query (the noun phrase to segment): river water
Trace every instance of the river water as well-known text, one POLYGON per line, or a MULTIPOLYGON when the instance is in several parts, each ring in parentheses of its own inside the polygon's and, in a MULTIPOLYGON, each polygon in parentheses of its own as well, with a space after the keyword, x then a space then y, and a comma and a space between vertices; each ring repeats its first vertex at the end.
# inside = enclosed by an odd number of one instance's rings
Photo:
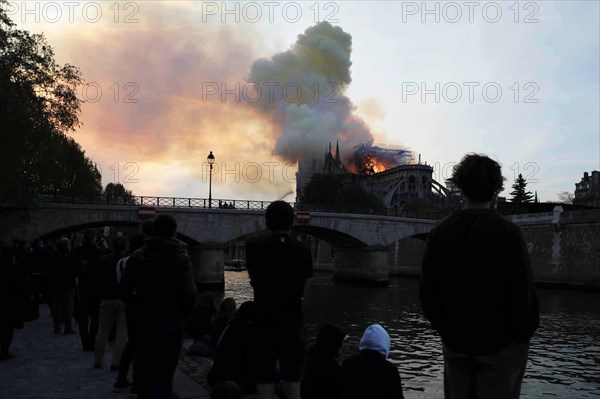
MULTIPOLYGON (((356 351, 363 331, 370 323, 378 322, 387 329, 391 337, 390 361, 397 365, 402 377, 406 399, 420 398, 443 399, 442 375, 443 365, 440 339, 428 326, 421 314, 418 299, 418 279, 391 278, 389 287, 364 287, 333 283, 331 273, 318 273, 310 280, 305 305, 305 319, 309 336, 313 342, 320 324, 324 322, 334 322, 346 330, 351 337, 343 346, 342 357, 356 351)), ((541 305, 541 325, 531 342, 530 355, 522 390, 522 398, 556 398, 567 399, 600 398, 600 293, 570 290, 538 289, 541 305)), ((234 297, 238 305, 246 300, 252 300, 252 292, 246 272, 225 272, 225 295, 234 297)))

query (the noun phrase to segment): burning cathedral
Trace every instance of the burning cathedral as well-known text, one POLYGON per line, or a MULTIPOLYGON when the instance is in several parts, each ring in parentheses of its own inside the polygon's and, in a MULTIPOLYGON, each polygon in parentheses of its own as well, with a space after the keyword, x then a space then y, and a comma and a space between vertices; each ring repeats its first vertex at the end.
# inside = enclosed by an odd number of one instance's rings
POLYGON ((339 26, 334 26, 327 22, 319 22, 298 35, 297 40, 290 48, 269 58, 261 58, 254 61, 247 80, 258 87, 280 88, 257 98, 251 105, 254 109, 272 122, 276 142, 273 153, 285 161, 297 163, 296 194, 299 199, 303 189, 316 173, 336 174, 341 176, 345 184, 355 184, 380 198, 387 208, 400 208, 407 199, 417 199, 436 200, 445 195, 447 190, 433 179, 433 168, 425 163, 415 161, 411 151, 403 148, 372 146, 374 139, 367 124, 353 112, 357 109, 345 92, 352 82, 350 70, 351 64, 352 37, 339 26), (280 89, 293 86, 296 94, 291 99, 288 91, 280 89), (331 143, 336 143, 333 151, 331 143))
POLYGON ((448 203, 454 200, 454 194, 433 178, 433 167, 425 162, 421 162, 421 155, 416 163, 412 152, 406 149, 389 147, 373 146, 366 144, 355 147, 345 164, 342 160, 338 140, 334 153, 330 142, 321 161, 314 157, 310 159, 299 159, 296 183, 296 191, 298 199, 305 185, 309 182, 312 176, 319 173, 340 175, 344 183, 357 185, 382 200, 387 209, 400 209, 407 200, 418 199, 448 203))

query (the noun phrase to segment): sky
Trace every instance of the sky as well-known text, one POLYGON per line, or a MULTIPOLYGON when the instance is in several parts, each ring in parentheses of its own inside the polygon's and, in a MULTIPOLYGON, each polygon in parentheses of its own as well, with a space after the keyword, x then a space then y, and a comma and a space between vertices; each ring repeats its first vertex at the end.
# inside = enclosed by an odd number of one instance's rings
POLYGON ((501 163, 506 180, 503 195, 508 197, 515 179, 520 172, 541 201, 556 201, 558 192, 573 191, 585 171, 600 170, 600 10, 598 1, 472 1, 442 2, 434 1, 247 2, 153 1, 13 1, 4 7, 19 28, 46 35, 59 63, 78 66, 88 86, 80 89, 82 127, 71 134, 102 171, 103 183, 119 182, 136 195, 208 198, 209 169, 205 159, 211 150, 216 158, 212 176, 212 197, 219 199, 293 200, 297 157, 323 156, 328 143, 338 140, 344 157, 358 144, 365 143, 409 148, 417 159, 434 166, 434 179, 442 183, 451 175, 452 166, 468 152, 485 153, 501 163))

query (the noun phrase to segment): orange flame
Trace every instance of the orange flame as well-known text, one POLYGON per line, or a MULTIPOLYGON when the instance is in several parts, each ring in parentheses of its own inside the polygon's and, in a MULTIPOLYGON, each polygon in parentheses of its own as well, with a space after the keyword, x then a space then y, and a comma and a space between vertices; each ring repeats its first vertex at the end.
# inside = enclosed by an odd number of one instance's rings
POLYGON ((371 170, 375 173, 379 173, 384 171, 388 169, 386 165, 373 154, 367 154, 362 158, 360 168, 364 173, 369 174, 371 170))

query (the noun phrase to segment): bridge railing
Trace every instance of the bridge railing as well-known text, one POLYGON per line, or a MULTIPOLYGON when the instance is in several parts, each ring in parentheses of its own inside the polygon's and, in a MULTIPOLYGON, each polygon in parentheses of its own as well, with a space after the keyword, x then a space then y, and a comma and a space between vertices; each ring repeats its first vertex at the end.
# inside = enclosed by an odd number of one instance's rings
MULTIPOLYGON (((217 199, 210 200, 202 198, 168 197, 146 196, 126 196, 55 194, 38 194, 37 199, 38 203, 56 203, 75 204, 137 206, 162 207, 227 209, 259 211, 264 211, 272 201, 217 199)), ((413 211, 384 208, 375 208, 371 209, 355 207, 314 204, 289 203, 296 211, 317 212, 326 212, 392 216, 424 219, 439 220, 449 215, 452 210, 448 209, 422 210, 413 211)))
POLYGON ((264 210, 273 201, 239 200, 228 200, 212 199, 210 202, 208 199, 198 198, 170 197, 144 196, 110 196, 106 195, 42 194, 38 194, 37 199, 38 203, 55 203, 78 204, 107 205, 117 205, 163 207, 202 208, 255 210, 259 211, 264 210))

